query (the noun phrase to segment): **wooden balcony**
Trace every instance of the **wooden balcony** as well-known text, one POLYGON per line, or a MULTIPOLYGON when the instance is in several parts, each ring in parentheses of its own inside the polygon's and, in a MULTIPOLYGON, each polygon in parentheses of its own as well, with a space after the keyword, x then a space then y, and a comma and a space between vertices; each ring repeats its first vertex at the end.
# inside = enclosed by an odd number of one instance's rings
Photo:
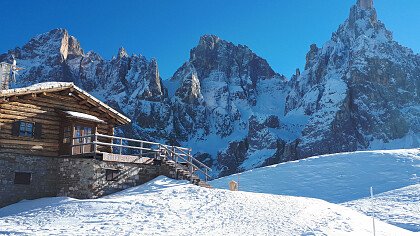
POLYGON ((176 171, 188 171, 188 172, 192 182, 195 177, 203 178, 206 183, 211 177, 208 173, 212 170, 210 168, 192 156, 192 150, 188 148, 167 145, 159 143, 120 137, 101 134, 98 133, 90 135, 82 136, 73 138, 70 145, 71 149, 71 156, 99 157, 104 161, 109 161, 130 163, 143 164, 158 164, 163 162, 170 163, 176 171), (111 150, 109 151, 100 151, 102 150, 111 150))

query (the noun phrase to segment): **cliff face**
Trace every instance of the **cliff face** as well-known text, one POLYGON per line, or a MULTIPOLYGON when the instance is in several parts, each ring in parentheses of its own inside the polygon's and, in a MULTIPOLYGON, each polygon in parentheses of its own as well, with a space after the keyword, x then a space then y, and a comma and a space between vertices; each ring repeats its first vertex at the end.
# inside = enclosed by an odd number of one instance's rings
POLYGON ((140 55, 129 55, 122 47, 111 60, 106 60, 94 52, 84 52, 76 38, 69 35, 66 30, 58 29, 36 36, 21 48, 16 48, 0 56, 1 61, 10 60, 13 54, 25 70, 20 72, 16 86, 27 86, 35 83, 49 81, 71 81, 127 115, 134 121, 131 125, 117 129, 117 134, 137 138, 183 145, 193 147, 196 157, 215 169, 213 175, 224 175, 269 164, 299 159, 313 155, 357 150, 418 147, 420 143, 420 97, 418 93, 420 86, 420 57, 393 40, 392 35, 378 19, 372 0, 360 0, 351 9, 349 17, 321 48, 312 44, 307 54, 305 70, 297 73, 289 80, 273 71, 267 62, 244 45, 235 45, 212 35, 201 36, 197 46, 190 51, 190 59, 181 66, 168 81, 161 80, 156 59, 149 60, 140 55))
POLYGON ((372 148, 386 148, 394 145, 402 147, 418 146, 418 137, 419 112, 418 105, 420 101, 418 96, 420 76, 418 65, 419 57, 410 50, 400 45, 392 39, 392 35, 377 18, 376 10, 372 7, 365 7, 372 1, 359 1, 357 5, 352 7, 349 18, 339 28, 333 35, 331 40, 321 48, 312 45, 310 51, 307 55, 307 61, 305 69, 301 76, 292 79, 291 83, 293 88, 286 102, 286 113, 301 109, 309 116, 309 120, 302 133, 301 140, 298 146, 299 157, 305 157, 317 154, 321 154, 372 148))
POLYGON ((182 66, 167 83, 169 93, 172 98, 174 128, 177 139, 199 151, 197 156, 223 174, 231 173, 263 164, 266 158, 261 156, 273 157, 277 150, 277 144, 281 139, 277 134, 284 108, 282 105, 287 88, 287 82, 284 77, 274 72, 265 60, 259 57, 245 46, 230 43, 212 35, 204 35, 200 40, 198 45, 190 51, 190 60, 182 66), (258 155, 258 160, 252 157, 258 155))

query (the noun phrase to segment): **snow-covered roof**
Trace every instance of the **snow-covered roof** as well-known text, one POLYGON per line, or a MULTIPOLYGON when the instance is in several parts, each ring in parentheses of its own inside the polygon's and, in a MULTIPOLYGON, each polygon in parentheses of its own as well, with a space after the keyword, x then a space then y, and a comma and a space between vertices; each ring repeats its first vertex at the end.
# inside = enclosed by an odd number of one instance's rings
POLYGON ((70 117, 85 120, 101 123, 105 123, 104 121, 100 119, 95 116, 83 113, 72 111, 63 111, 70 117))
POLYGON ((10 97, 36 93, 53 92, 62 91, 67 89, 71 89, 73 94, 78 96, 83 99, 90 100, 94 104, 99 106, 103 108, 114 118, 121 124, 127 124, 131 122, 131 120, 125 116, 88 93, 72 83, 66 82, 44 82, 46 83, 41 83, 22 88, 3 90, 0 91, 0 98, 6 98, 10 97))
POLYGON ((5 96, 7 97, 8 95, 12 96, 30 93, 31 92, 36 92, 40 90, 53 90, 57 91, 57 89, 66 89, 74 86, 74 84, 73 83, 63 82, 46 82, 44 83, 40 83, 32 85, 27 87, 11 89, 3 90, 0 91, 0 95, 4 97, 5 96))

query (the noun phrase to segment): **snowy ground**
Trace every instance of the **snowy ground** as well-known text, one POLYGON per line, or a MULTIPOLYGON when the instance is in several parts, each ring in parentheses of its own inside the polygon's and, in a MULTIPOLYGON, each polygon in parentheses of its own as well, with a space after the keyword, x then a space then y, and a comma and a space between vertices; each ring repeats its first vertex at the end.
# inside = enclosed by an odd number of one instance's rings
POLYGON ((394 225, 413 231, 420 231, 420 184, 414 185, 391 191, 379 194, 372 200, 368 198, 361 199, 341 204, 342 205, 347 206, 364 213, 371 214, 373 208, 376 217, 394 225))
MULTIPOLYGON (((48 198, 30 201, 26 201, 0 209, 0 234, 33 235, 44 235, 48 234, 59 235, 372 235, 371 219, 367 216, 345 207, 321 200, 307 198, 243 192, 232 192, 224 190, 202 188, 188 184, 184 182, 171 180, 164 177, 160 177, 144 185, 130 189, 108 197, 94 200, 77 200, 69 198, 48 198)), ((377 226, 377 235, 412 235, 409 231, 378 221, 377 226)))
POLYGON ((375 199, 375 211, 380 219, 385 221, 413 231, 420 231, 420 191, 419 187, 420 177, 420 149, 406 149, 408 150, 374 151, 347 153, 328 155, 251 170, 238 175, 229 176, 212 181, 211 185, 218 188, 228 188, 228 182, 232 180, 239 181, 239 189, 243 191, 308 197, 321 199, 335 203, 341 203, 367 214, 371 212, 369 197, 369 190, 372 185, 377 195, 375 199))

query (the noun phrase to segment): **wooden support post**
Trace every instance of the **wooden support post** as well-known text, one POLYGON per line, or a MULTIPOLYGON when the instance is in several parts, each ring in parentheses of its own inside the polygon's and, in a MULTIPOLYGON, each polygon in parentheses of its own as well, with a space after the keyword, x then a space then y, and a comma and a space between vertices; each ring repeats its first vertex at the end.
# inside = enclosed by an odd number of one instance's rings
POLYGON ((120 149, 120 155, 122 155, 122 150, 123 146, 122 148, 123 143, 123 139, 121 137, 120 139, 120 146, 121 144, 120 149))
POLYGON ((96 142, 98 141, 97 137, 97 133, 95 133, 94 138, 93 151, 96 155, 97 151, 97 146, 96 142))
POLYGON ((85 138, 81 138, 81 139, 79 137, 79 143, 80 141, 81 140, 81 146, 79 146, 81 150, 80 151, 82 155, 84 152, 84 146, 85 148, 84 144, 87 142, 85 142, 85 138))
MULTIPOLYGON (((175 160, 175 167, 174 165, 175 169, 176 179, 178 179, 179 175, 177 167, 178 167, 178 155, 176 155, 174 159, 171 160, 175 160)), ((172 156, 172 151, 171 154, 172 156)))
POLYGON ((71 146, 71 155, 74 155, 74 139, 75 141, 74 137, 72 137, 71 146))
MULTIPOLYGON (((140 157, 144 156, 143 155, 143 142, 140 142, 140 149, 141 147, 140 152, 140 157)), ((155 158, 156 160, 156 155, 155 158)))
MULTIPOLYGON (((97 151, 97 146, 96 142, 98 141, 97 134, 98 134, 98 130, 97 125, 95 125, 93 131, 94 131, 93 142, 94 142, 93 147, 93 153, 95 153, 96 155, 97 151)), ((91 139, 92 141, 92 138, 91 139)))
POLYGON ((189 168, 190 178, 190 182, 193 183, 193 170, 192 157, 189 151, 188 158, 189 168))
POLYGON ((163 160, 162 155, 162 148, 160 143, 158 146, 159 155, 159 159, 162 160, 163 160))

